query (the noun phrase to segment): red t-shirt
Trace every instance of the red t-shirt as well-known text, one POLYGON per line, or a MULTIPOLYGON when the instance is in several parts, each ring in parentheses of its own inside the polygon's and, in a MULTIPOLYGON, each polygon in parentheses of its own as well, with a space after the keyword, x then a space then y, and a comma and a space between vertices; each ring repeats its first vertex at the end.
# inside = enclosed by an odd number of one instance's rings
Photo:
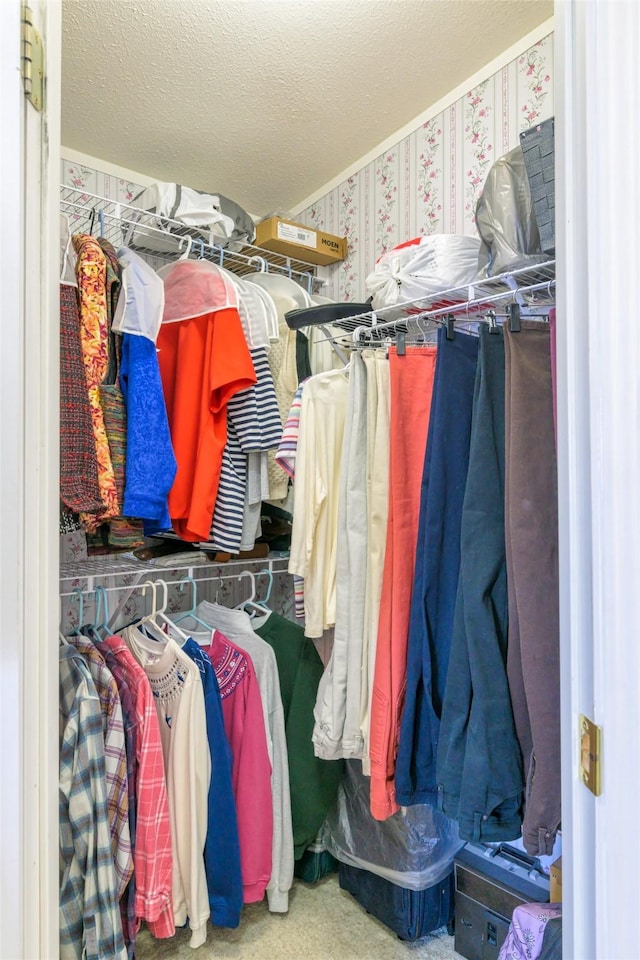
MULTIPOLYGON (((170 516, 176 534, 186 541, 208 540, 218 488, 223 450, 227 439, 226 404, 233 395, 255 383, 256 377, 237 308, 229 304, 222 290, 223 307, 194 317, 163 323, 157 341, 159 363, 173 446, 177 464, 177 473, 168 498, 170 516)), ((188 274, 195 265, 191 260, 176 264, 171 276, 173 281, 181 273, 188 274)), ((165 303, 165 318, 169 308, 165 303)))

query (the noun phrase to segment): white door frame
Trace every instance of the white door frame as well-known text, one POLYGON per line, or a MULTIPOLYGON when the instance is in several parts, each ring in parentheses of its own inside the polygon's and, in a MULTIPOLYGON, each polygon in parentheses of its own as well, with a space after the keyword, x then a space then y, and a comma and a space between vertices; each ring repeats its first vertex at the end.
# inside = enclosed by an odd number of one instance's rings
POLYGON ((24 98, 20 70, 21 13, 19 0, 1 0, 0 5, 0 111, 3 135, 0 145, 0 423, 0 689, 0 820, 1 878, 0 901, 0 957, 4 960, 36 960, 58 956, 57 755, 58 672, 57 668, 58 570, 57 522, 58 506, 58 249, 59 221, 61 10, 59 0, 31 2, 35 23, 44 41, 46 61, 46 110, 39 114, 24 98))
POLYGON ((563 784, 563 860, 570 868, 563 879, 564 957, 585 960, 638 960, 638 866, 640 859, 638 800, 640 793, 640 433, 640 325, 635 314, 640 260, 640 192, 637 171, 640 141, 640 7, 635 0, 565 0, 556 9, 556 147, 559 322, 558 328, 558 422, 561 588, 561 639, 563 784), (578 715, 582 712, 603 728, 602 795, 595 798, 579 779, 578 715))
MULTIPOLYGON (((572 867, 564 876, 564 956, 576 960, 637 960, 636 907, 640 836, 636 821, 640 781, 640 675, 637 634, 640 621, 640 325, 633 313, 640 249, 640 195, 634 170, 640 151, 640 13, 634 0, 565 0, 556 7, 556 117, 559 281, 558 401, 563 729, 563 854, 572 867), (603 793, 597 800, 579 782, 577 718, 582 711, 604 727, 603 793)), ((60 83, 60 3, 54 0, 31 3, 45 40, 47 59, 47 113, 44 125, 23 102, 19 76, 19 0, 0 1, 0 112, 3 124, 0 152, 0 447, 0 836, 2 883, 0 891, 0 957, 4 960, 32 960, 57 957, 57 678, 55 625, 57 621, 57 533, 58 381, 57 264, 60 83)))

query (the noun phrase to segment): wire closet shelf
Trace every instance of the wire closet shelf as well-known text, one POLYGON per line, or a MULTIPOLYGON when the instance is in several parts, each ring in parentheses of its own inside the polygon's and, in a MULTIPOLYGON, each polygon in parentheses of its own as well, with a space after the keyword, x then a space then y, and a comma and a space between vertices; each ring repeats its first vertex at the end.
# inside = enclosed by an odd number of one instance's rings
POLYGON ((332 321, 335 326, 352 334, 355 343, 365 336, 369 339, 384 338, 397 333, 420 334, 452 317, 456 321, 473 321, 492 312, 506 311, 512 303, 521 307, 522 317, 546 310, 555 305, 555 259, 483 279, 458 287, 439 291, 434 294, 332 321))
POLYGON ((103 236, 116 248, 127 244, 156 268, 179 257, 185 257, 210 260, 240 276, 256 272, 272 272, 285 275, 299 283, 310 293, 324 285, 325 279, 316 276, 316 266, 301 260, 288 258, 248 243, 233 241, 227 246, 206 242, 192 232, 181 222, 153 214, 129 204, 61 184, 60 193, 60 212, 68 218, 71 232, 103 236))
POLYGON ((245 570, 267 570, 272 574, 287 574, 289 556, 285 553, 274 552, 263 558, 245 558, 235 561, 217 562, 194 550, 193 556, 177 555, 174 562, 170 556, 163 556, 160 563, 156 560, 140 560, 132 554, 109 555, 92 557, 81 561, 69 561, 61 563, 59 575, 61 597, 74 596, 80 588, 81 592, 91 593, 96 585, 106 585, 109 590, 121 590, 138 586, 145 577, 163 579, 168 575, 172 575, 168 583, 180 582, 186 575, 202 581, 236 579, 245 570), (122 579, 128 582, 114 585, 114 580, 122 579))

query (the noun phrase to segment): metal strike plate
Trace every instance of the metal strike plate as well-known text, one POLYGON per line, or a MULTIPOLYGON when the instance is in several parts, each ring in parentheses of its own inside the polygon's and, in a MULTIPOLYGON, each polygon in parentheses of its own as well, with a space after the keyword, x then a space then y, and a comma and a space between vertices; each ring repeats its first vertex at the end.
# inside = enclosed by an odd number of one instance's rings
POLYGON ((601 795, 602 745, 602 728, 596 725, 584 715, 580 715, 579 722, 580 752, 580 774, 582 781, 589 790, 596 796, 601 795))

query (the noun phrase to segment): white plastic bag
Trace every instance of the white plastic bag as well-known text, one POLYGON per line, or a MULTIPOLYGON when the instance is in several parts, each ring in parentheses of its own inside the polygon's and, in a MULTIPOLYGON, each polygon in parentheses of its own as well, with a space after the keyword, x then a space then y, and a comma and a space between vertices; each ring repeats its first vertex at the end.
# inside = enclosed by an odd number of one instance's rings
MULTIPOLYGON (((373 295, 372 306, 377 310, 424 297, 432 298, 443 291, 469 284, 478 278, 478 267, 480 242, 477 238, 444 234, 436 234, 421 237, 391 249, 379 258, 372 273, 366 279, 366 290, 373 295)), ((395 318, 392 311, 385 311, 383 320, 395 318)), ((414 312, 429 307, 428 303, 417 304, 414 312)))
POLYGON ((139 226, 127 225, 123 230, 125 246, 160 252, 176 251, 176 239, 187 238, 209 244, 226 244, 232 236, 234 229, 234 220, 222 212, 220 197, 177 184, 158 181, 143 190, 134 200, 135 207, 147 212, 148 216, 141 218, 139 226))

